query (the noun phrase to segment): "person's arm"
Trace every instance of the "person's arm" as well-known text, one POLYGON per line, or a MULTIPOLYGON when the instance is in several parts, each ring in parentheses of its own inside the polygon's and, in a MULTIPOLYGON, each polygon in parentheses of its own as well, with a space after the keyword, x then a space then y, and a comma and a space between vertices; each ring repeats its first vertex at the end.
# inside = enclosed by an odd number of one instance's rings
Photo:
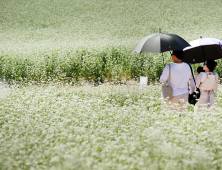
POLYGON ((190 82, 190 94, 192 94, 195 90, 195 81, 194 83, 195 75, 193 69, 191 65, 189 65, 190 67, 190 80, 189 78, 190 82))
POLYGON ((190 81, 190 94, 192 94, 195 90, 195 86, 194 79, 193 79, 191 80, 190 81))
POLYGON ((166 66, 164 69, 160 78, 160 82, 162 83, 166 83, 167 79, 168 81, 169 73, 169 66, 166 66))
POLYGON ((160 78, 160 82, 162 83, 166 83, 167 80, 160 78))
POLYGON ((218 85, 219 77, 217 73, 216 73, 215 77, 216 75, 216 91, 217 93, 218 85))
POLYGON ((201 73, 197 76, 196 83, 196 87, 199 88, 201 83, 201 81, 203 74, 201 73))

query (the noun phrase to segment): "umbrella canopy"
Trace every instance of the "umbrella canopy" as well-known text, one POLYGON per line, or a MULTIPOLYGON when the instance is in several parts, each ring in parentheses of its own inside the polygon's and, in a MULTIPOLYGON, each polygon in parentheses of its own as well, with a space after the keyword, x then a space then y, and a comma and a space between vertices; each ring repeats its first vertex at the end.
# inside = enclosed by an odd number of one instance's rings
POLYGON ((184 55, 183 62, 194 64, 195 63, 199 63, 204 62, 208 59, 214 59, 214 60, 222 58, 222 45, 221 47, 222 42, 221 40, 214 38, 199 38, 201 39, 194 40, 190 42, 191 47, 186 47, 184 50, 184 55))
POLYGON ((174 34, 164 33, 158 33, 142 38, 144 39, 140 40, 133 50, 139 53, 154 52, 162 53, 167 51, 174 50, 179 50, 183 51, 184 48, 190 46, 190 44, 184 40, 184 39, 179 36, 174 34))

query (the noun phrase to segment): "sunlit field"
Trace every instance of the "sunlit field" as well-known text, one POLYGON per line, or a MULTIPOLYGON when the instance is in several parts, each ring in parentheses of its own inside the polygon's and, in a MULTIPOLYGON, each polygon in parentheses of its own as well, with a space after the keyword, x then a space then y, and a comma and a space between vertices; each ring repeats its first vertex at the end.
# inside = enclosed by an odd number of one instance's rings
POLYGON ((111 169, 192 169, 221 169, 222 165, 222 152, 221 142, 222 124, 221 105, 222 99, 221 86, 219 87, 217 99, 217 105, 211 110, 201 113, 195 113, 193 106, 188 106, 183 114, 173 111, 167 110, 161 99, 160 89, 160 85, 151 85, 141 91, 138 84, 134 82, 133 84, 118 85, 114 85, 107 83, 95 87, 88 84, 83 84, 78 86, 74 86, 54 84, 43 86, 30 86, 22 87, 14 86, 10 88, 1 87, 1 93, 0 104, 1 114, 0 125, 1 129, 0 136, 0 169, 111 169))
MULTIPOLYGON (((130 169, 147 170, 176 170, 180 169, 199 170, 222 169, 222 91, 221 84, 217 93, 217 104, 212 108, 203 112, 196 112, 193 106, 188 105, 182 113, 167 109, 161 97, 161 87, 159 79, 164 67, 161 55, 153 53, 139 54, 131 51, 141 38, 159 32, 160 27, 162 32, 177 34, 189 42, 200 37, 216 38, 222 40, 222 11, 221 0, 138 0, 114 0, 110 1, 102 0, 0 0, 0 123, 0 169, 5 170, 33 170, 52 169, 66 170, 79 169, 88 170, 111 169, 126 170, 130 169), (149 85, 142 91, 139 87, 139 76, 147 76, 149 85)), ((169 53, 165 51, 164 56, 165 65, 172 62, 169 53)), ((217 59, 218 65, 216 72, 222 77, 222 62, 217 59)), ((199 64, 193 66, 195 70, 199 64)))

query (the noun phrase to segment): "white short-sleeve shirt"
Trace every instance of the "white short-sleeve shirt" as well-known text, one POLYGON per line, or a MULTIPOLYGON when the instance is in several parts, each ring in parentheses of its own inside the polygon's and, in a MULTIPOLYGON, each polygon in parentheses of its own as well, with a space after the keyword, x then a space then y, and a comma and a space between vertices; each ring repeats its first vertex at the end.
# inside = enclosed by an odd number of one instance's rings
MULTIPOLYGON (((170 64, 170 83, 168 83, 172 88, 172 94, 173 96, 177 96, 182 94, 187 93, 189 92, 188 88, 188 84, 189 80, 192 80, 193 78, 190 67, 187 63, 183 63, 184 62, 180 63, 176 63, 170 64)), ((160 80, 161 82, 165 82, 169 80, 169 65, 167 65, 164 69, 162 74, 160 78, 160 80)), ((193 71, 193 68, 192 69, 193 71)), ((193 73, 194 75, 194 72, 193 73)))

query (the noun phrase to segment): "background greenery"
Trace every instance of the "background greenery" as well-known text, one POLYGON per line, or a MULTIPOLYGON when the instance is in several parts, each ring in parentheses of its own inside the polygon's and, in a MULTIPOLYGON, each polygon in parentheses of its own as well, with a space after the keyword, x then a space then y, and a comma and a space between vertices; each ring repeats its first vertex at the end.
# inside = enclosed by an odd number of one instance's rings
MULTIPOLYGON (((111 1, 101 0, 17 0, 0 0, 0 77, 9 81, 47 81, 51 79, 55 79, 66 80, 74 82, 82 78, 87 80, 96 81, 113 80, 118 81, 136 78, 142 75, 147 75, 151 81, 158 80, 164 67, 162 61, 161 54, 152 53, 140 55, 131 51, 139 40, 148 35, 158 33, 160 27, 163 32, 176 34, 189 41, 203 37, 211 37, 222 39, 221 31, 222 21, 221 16, 222 12, 221 5, 221 0, 215 0, 211 1, 203 0, 142 0, 138 1, 128 0, 113 0, 111 1)), ((167 51, 164 55, 166 63, 170 63, 170 57, 167 51)), ((222 76, 220 69, 221 64, 220 62, 217 71, 222 76)))

